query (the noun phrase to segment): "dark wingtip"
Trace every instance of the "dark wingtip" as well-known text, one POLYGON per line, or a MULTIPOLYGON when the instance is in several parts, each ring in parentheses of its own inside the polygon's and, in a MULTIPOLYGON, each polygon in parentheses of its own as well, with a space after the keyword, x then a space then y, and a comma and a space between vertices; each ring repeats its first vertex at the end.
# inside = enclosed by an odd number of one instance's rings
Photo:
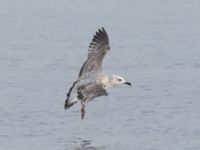
POLYGON ((102 27, 98 29, 98 32, 102 33, 106 33, 106 31, 104 27, 102 27))
POLYGON ((64 105, 64 109, 66 110, 73 106, 76 102, 69 103, 68 98, 67 98, 64 105))
POLYGON ((65 104, 64 107, 65 111, 67 108, 67 106, 65 104))
POLYGON ((106 31, 104 27, 102 27, 101 30, 106 33, 106 31))
POLYGON ((96 31, 94 36, 93 37, 92 41, 89 46, 90 48, 94 46, 98 43, 102 42, 103 41, 107 41, 109 44, 109 40, 108 35, 105 29, 104 28, 103 26, 102 28, 100 28, 96 31))
POLYGON ((68 99, 66 99, 64 106, 64 108, 65 110, 69 108, 68 105, 68 99))
MULTIPOLYGON (((89 47, 88 51, 91 51, 89 52, 96 50, 94 49, 99 48, 100 43, 101 44, 103 44, 108 47, 105 47, 105 50, 110 50, 109 43, 109 38, 107 33, 104 27, 101 27, 100 29, 99 27, 93 36, 92 41, 89 45, 89 47)), ((89 53, 88 55, 89 57, 91 53, 89 53)))
POLYGON ((107 33, 104 27, 102 27, 98 29, 96 33, 106 34, 107 36, 107 33))

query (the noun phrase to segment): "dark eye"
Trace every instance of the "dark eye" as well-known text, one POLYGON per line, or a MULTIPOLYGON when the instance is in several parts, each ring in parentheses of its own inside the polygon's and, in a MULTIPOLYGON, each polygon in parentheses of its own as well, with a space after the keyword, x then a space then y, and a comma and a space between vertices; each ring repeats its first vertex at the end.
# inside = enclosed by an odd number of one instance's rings
POLYGON ((120 79, 118 79, 118 81, 123 81, 120 79))

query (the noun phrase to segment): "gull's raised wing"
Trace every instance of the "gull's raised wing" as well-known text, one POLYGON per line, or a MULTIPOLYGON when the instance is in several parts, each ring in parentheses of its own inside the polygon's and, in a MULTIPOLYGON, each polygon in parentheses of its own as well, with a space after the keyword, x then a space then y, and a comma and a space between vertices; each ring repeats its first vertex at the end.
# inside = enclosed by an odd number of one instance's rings
POLYGON ((107 34, 104 28, 102 28, 97 31, 92 40, 92 41, 89 46, 88 58, 87 59, 84 63, 79 73, 79 77, 86 74, 87 73, 93 71, 97 71, 97 72, 101 71, 102 67, 101 67, 103 59, 108 50, 110 49, 109 44, 109 39, 107 34))

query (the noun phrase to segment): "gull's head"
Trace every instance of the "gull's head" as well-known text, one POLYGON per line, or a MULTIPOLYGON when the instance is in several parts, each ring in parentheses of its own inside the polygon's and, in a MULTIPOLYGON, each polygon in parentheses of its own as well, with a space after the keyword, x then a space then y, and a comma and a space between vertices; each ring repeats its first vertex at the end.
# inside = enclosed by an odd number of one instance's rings
POLYGON ((122 77, 118 75, 112 75, 112 83, 114 86, 119 85, 123 85, 123 84, 131 86, 131 83, 127 81, 122 77))

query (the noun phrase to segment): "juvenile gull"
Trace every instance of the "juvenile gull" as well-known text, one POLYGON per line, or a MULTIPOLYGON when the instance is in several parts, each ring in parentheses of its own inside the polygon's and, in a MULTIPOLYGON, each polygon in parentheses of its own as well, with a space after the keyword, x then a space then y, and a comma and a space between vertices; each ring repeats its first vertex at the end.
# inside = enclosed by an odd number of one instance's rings
POLYGON ((110 49, 109 44, 109 39, 107 34, 104 28, 102 28, 97 31, 92 40, 92 41, 89 46, 88 58, 87 59, 84 63, 80 70, 78 78, 73 84, 69 90, 67 94, 67 98, 64 105, 65 109, 69 108, 79 101, 81 102, 81 118, 84 119, 85 113, 85 103, 86 103, 92 100, 97 97, 102 96, 107 96, 108 94, 108 90, 115 86, 125 84, 130 86, 131 84, 132 83, 128 82, 122 77, 118 75, 109 75, 105 73, 102 72, 102 63, 103 59, 106 54, 110 49))

